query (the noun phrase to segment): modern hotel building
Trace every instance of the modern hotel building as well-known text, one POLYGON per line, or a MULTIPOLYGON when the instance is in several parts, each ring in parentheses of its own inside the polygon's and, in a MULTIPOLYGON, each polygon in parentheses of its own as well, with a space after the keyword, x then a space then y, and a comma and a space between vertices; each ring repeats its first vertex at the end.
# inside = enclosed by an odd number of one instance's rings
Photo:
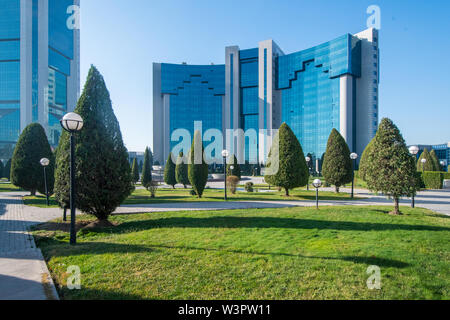
POLYGON ((10 158, 15 144, 22 130, 29 124, 33 122, 38 122, 45 128, 50 144, 54 147, 58 144, 61 128, 59 120, 65 113, 74 109, 78 98, 80 89, 79 64, 79 30, 71 25, 73 14, 77 11, 73 6, 79 6, 79 0, 0 0, 0 159, 6 160, 10 158))
MULTIPOLYGON (((287 54, 272 40, 261 41, 256 48, 242 50, 237 46, 225 47, 225 65, 198 65, 153 63, 153 147, 155 159, 163 163, 172 149, 178 142, 171 140, 172 131, 182 128, 187 129, 193 137, 194 121, 202 121, 202 132, 212 128, 221 130, 225 134, 226 129, 254 129, 258 134, 258 155, 252 154, 245 147, 245 160, 257 156, 259 162, 263 162, 268 152, 262 142, 273 137, 272 129, 278 129, 283 121, 289 125, 302 145, 305 154, 310 153, 319 159, 325 151, 328 137, 333 127, 338 129, 347 142, 351 150, 360 154, 376 133, 378 121, 379 47, 378 31, 372 28, 353 35, 347 34, 309 49, 287 54)), ((232 145, 236 153, 242 150, 232 145)))

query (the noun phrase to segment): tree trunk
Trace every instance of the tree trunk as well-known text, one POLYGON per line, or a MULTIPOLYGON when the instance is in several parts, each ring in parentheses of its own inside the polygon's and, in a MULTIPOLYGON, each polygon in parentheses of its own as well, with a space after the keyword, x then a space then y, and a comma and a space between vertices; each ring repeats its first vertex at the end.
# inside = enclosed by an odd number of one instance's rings
POLYGON ((339 193, 339 186, 335 186, 335 189, 336 193, 339 193))
POLYGON ((401 213, 399 209, 399 199, 398 197, 394 197, 394 211, 391 212, 392 215, 401 215, 401 213))
POLYGON ((31 190, 30 193, 31 196, 35 196, 36 194, 36 190, 31 190))
POLYGON ((289 189, 287 188, 285 188, 285 195, 288 196, 289 196, 289 189))

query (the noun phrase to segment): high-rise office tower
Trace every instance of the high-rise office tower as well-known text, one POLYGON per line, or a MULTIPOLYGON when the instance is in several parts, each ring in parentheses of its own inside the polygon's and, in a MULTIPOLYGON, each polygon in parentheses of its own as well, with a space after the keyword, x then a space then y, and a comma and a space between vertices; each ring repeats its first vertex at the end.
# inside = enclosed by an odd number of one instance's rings
POLYGON ((72 111, 75 107, 80 91, 79 65, 80 35, 77 23, 78 16, 79 0, 0 0, 0 159, 7 159, 11 157, 14 146, 22 130, 29 124, 33 122, 39 122, 45 129, 50 143, 53 147, 57 146, 61 130, 59 120, 67 112, 72 111))
POLYGON ((153 145, 155 159, 161 162, 165 160, 177 141, 171 141, 172 133, 177 129, 186 129, 193 135, 195 121, 202 121, 202 131, 212 128, 221 130, 225 136, 227 129, 255 130, 257 134, 257 152, 250 148, 248 139, 239 147, 234 139, 231 144, 232 152, 241 153, 245 160, 257 158, 260 163, 267 158, 269 144, 262 141, 270 140, 283 121, 289 125, 302 145, 305 154, 310 153, 316 158, 320 158, 325 151, 329 134, 333 128, 338 129, 347 142, 351 151, 361 154, 376 132, 378 124, 378 104, 379 58, 378 33, 377 29, 368 29, 355 35, 347 34, 309 49, 287 54, 272 40, 261 41, 256 48, 242 50, 237 46, 225 47, 225 65, 194 66, 185 64, 154 63, 153 68, 153 145))

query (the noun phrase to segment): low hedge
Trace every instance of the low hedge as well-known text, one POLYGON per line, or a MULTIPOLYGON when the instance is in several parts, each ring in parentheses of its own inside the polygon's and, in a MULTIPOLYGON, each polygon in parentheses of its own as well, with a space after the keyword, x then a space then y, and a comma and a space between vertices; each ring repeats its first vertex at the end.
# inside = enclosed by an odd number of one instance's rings
POLYGON ((422 180, 424 185, 426 189, 442 189, 443 185, 444 176, 442 172, 432 171, 426 171, 422 173, 422 180))
POLYGON ((450 180, 450 172, 444 172, 443 175, 443 179, 448 180, 450 180))

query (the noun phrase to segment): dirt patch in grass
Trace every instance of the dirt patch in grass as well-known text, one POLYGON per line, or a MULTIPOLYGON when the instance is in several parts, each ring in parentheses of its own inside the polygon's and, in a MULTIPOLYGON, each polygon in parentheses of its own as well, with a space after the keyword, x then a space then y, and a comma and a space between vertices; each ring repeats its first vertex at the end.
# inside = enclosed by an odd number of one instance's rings
POLYGON ((97 220, 95 221, 94 221, 85 226, 84 229, 91 229, 104 228, 113 227, 118 225, 107 220, 97 220))
MULTIPOLYGON (((68 222, 49 222, 38 225, 37 226, 33 228, 33 230, 40 231, 55 231, 70 232, 70 221, 68 222)), ((92 223, 90 222, 92 221, 77 221, 75 225, 76 232, 77 232, 92 223)))

